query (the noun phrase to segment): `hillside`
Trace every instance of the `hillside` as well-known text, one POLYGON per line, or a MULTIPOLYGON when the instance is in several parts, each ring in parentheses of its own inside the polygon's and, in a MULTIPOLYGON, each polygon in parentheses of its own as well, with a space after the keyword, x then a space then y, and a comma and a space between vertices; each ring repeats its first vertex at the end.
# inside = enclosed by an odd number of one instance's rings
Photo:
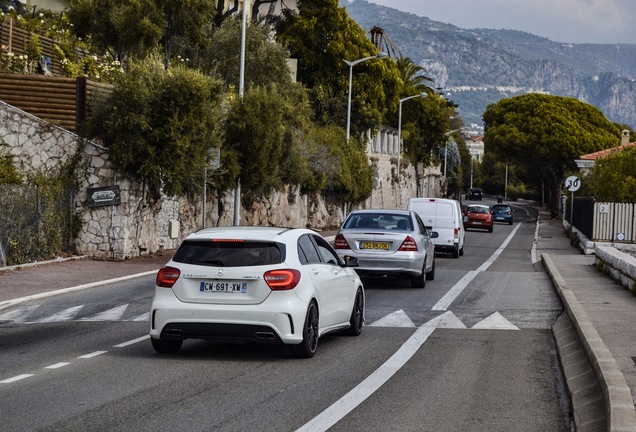
POLYGON ((428 75, 433 77, 437 86, 446 90, 449 98, 459 105, 459 110, 466 122, 482 123, 481 116, 488 104, 504 98, 533 91, 574 97, 598 107, 611 120, 636 128, 636 44, 564 44, 524 32, 509 30, 478 29, 468 30, 362 0, 343 1, 349 16, 367 31, 376 26, 382 28, 403 54, 425 68, 428 75))

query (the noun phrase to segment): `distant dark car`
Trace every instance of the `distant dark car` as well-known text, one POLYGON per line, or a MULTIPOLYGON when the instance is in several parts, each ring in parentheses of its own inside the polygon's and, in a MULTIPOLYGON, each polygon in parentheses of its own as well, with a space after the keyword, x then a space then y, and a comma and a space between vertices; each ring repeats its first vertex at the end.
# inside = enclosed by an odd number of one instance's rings
POLYGON ((514 211, 509 205, 501 203, 503 204, 495 204, 491 207, 493 218, 495 222, 506 222, 510 225, 514 224, 513 223, 513 215, 514 211))
POLYGON ((481 201, 482 199, 482 192, 481 188, 472 188, 468 190, 467 199, 470 200, 477 200, 481 201))
POLYGON ((480 229, 485 229, 489 232, 493 232, 493 216, 488 206, 482 205, 469 205, 464 213, 464 225, 465 229, 471 228, 480 229))

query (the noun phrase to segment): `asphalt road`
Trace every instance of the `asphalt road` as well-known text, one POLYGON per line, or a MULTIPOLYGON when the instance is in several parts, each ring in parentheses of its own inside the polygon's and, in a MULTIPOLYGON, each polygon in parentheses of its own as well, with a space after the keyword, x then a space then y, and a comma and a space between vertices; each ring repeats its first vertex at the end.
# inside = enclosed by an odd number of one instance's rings
POLYGON ((2 312, 0 328, 0 392, 0 431, 176 431, 293 431, 297 430, 368 431, 570 431, 568 401, 550 328, 563 309, 542 266, 531 261, 535 225, 531 215, 518 208, 515 225, 496 224, 494 232, 468 231, 464 256, 456 259, 438 254, 436 278, 423 289, 410 288, 407 282, 394 280, 366 281, 367 297, 366 325, 360 337, 327 336, 321 339, 316 357, 304 361, 289 356, 286 347, 187 340, 178 355, 157 355, 148 341, 147 313, 153 289, 153 276, 24 303, 2 312))

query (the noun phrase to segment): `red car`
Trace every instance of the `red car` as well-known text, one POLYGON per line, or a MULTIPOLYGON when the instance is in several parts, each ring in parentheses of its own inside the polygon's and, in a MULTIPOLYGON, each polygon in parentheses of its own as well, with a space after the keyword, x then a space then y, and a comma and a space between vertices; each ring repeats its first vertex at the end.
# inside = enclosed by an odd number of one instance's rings
POLYGON ((486 229, 489 232, 493 232, 494 220, 489 207, 484 205, 469 205, 464 212, 464 228, 486 229))

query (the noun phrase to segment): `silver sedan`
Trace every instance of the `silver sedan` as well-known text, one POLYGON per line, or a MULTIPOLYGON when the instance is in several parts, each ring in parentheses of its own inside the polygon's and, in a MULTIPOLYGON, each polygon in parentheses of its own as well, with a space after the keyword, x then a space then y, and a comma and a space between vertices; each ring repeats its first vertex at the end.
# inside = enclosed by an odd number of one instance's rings
POLYGON ((351 212, 338 232, 335 239, 335 249, 341 257, 350 256, 358 259, 358 265, 355 269, 360 276, 371 277, 382 277, 386 276, 408 278, 412 287, 423 288, 426 280, 433 280, 435 276, 435 258, 433 238, 437 237, 437 233, 429 231, 415 211, 389 210, 357 210, 351 212))

